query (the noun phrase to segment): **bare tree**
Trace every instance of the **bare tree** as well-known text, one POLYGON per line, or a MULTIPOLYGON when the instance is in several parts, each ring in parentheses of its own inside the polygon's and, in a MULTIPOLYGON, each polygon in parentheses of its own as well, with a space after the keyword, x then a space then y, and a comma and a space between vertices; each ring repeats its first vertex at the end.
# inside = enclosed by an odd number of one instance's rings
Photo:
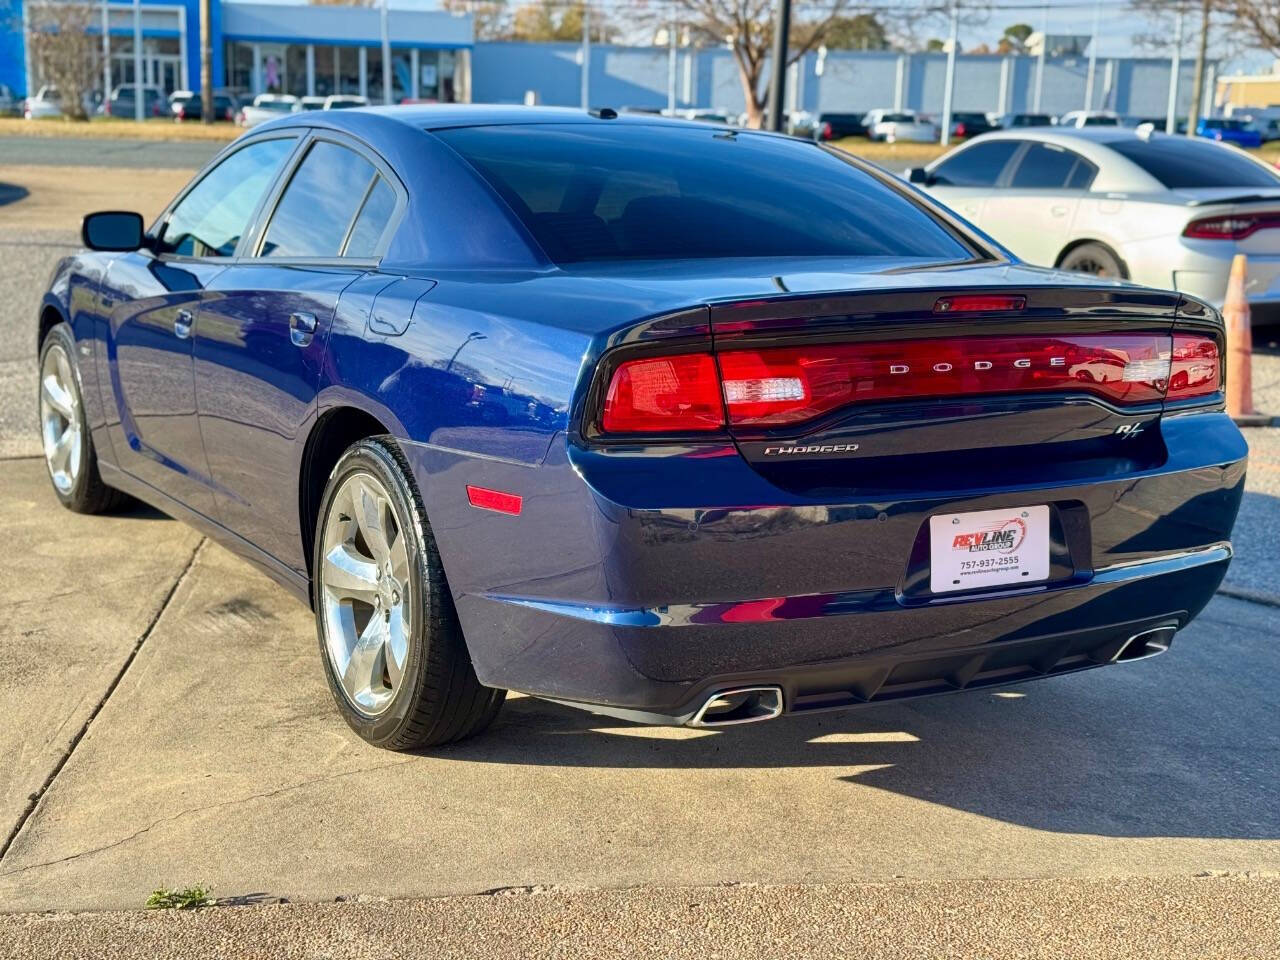
MULTIPOLYGON (((728 45, 735 60, 746 106, 748 126, 758 128, 762 125, 768 90, 764 80, 764 69, 773 41, 774 20, 772 0, 674 0, 676 15, 694 40, 710 46, 728 45)), ((823 43, 827 32, 846 12, 847 0, 833 0, 818 17, 804 18, 798 15, 787 57, 788 65, 823 43)))
POLYGON ((85 102, 101 71, 100 36, 90 30, 96 26, 99 8, 72 0, 42 0, 29 4, 27 42, 34 71, 47 83, 57 87, 61 97, 62 110, 69 118, 83 121, 88 119, 85 102))
POLYGON ((472 17, 474 38, 478 41, 510 40, 512 16, 506 0, 441 0, 442 9, 455 13, 469 13, 472 17))
POLYGON ((1269 2, 1269 0, 1226 0, 1226 6, 1247 35, 1247 40, 1259 47, 1267 50, 1274 56, 1280 57, 1280 2, 1269 2))

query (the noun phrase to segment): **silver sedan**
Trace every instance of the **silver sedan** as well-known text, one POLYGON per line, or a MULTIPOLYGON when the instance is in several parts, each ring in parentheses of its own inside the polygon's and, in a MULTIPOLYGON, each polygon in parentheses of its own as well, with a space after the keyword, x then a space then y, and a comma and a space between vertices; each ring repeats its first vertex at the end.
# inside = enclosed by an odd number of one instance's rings
POLYGON ((1221 306, 1233 254, 1248 254, 1248 292, 1255 320, 1280 316, 1280 172, 1234 146, 1160 133, 1145 125, 1136 129, 1111 127, 1017 129, 983 135, 946 154, 927 167, 910 169, 907 177, 1029 263, 1087 272, 1190 293, 1221 306))

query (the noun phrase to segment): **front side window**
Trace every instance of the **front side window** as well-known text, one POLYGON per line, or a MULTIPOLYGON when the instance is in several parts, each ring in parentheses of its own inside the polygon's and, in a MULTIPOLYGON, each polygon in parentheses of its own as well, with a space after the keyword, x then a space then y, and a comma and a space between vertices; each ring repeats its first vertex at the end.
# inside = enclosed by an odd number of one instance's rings
POLYGON ((757 134, 617 123, 613 125, 549 124, 455 128, 435 133, 464 157, 507 203, 553 262, 714 258, 861 257, 917 258, 938 261, 966 259, 975 255, 958 234, 899 191, 818 145, 757 134))
POLYGON ((286 187, 267 228, 260 255, 266 257, 336 257, 340 255, 350 227, 375 174, 373 165, 350 149, 325 141, 317 141, 310 149, 286 187))
POLYGON ((941 185, 986 187, 994 186, 1006 165, 1021 144, 1018 140, 996 140, 977 144, 960 151, 944 161, 931 171, 933 183, 941 185))
POLYGON ((157 252, 196 257, 224 257, 232 255, 256 207, 295 144, 294 138, 276 138, 252 143, 230 155, 210 171, 178 204, 169 215, 157 246, 157 252))
POLYGON ((1194 138, 1156 135, 1147 140, 1136 138, 1112 142, 1108 146, 1137 165, 1167 188, 1172 190, 1206 187, 1256 187, 1275 188, 1280 186, 1280 178, 1266 167, 1233 148, 1194 138))

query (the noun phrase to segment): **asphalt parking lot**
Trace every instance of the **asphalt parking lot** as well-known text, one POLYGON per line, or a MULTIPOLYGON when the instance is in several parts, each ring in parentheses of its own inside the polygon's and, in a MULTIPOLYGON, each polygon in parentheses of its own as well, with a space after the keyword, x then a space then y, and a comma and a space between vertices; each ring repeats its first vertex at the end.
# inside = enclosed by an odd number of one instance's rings
MULTIPOLYGON (((109 517, 73 516, 50 494, 34 431, 34 309, 54 260, 75 243, 68 212, 32 224, 22 198, 0 205, 0 525, 10 535, 0 556, 0 912, 137 909, 155 886, 208 885, 234 903, 478 894, 496 889, 553 887, 585 925, 628 903, 577 891, 799 884, 799 894, 737 886, 716 923, 803 923, 852 894, 833 893, 804 908, 810 884, 888 884, 862 888, 865 925, 911 913, 911 896, 937 899, 940 888, 969 903, 998 903, 1018 888, 1064 911, 1088 884, 1152 884, 1172 897, 1195 879, 1230 881, 1212 888, 1206 923, 1257 923, 1280 951, 1280 428, 1249 430, 1253 455, 1237 552, 1225 589, 1166 657, 998 692, 971 692, 915 704, 789 720, 734 730, 648 729, 514 697, 487 736, 428 756, 374 751, 348 732, 325 690, 310 613, 250 567, 190 530, 145 508, 109 517)), ((1261 330, 1255 363, 1259 405, 1280 415, 1280 335, 1261 330)), ((668 891, 654 900, 655 931, 688 917, 690 897, 668 891)), ((29 919, 0 923, 0 955, 8 944, 48 942, 29 919)), ((0 182, 22 185, 24 166, 0 142, 0 182)), ((158 174, 135 198, 149 213, 163 203, 158 174)), ((502 923, 504 907, 474 906, 470 921, 502 923)), ((104 206, 126 206, 101 170, 104 206)), ((529 901, 528 918, 558 901, 529 901)))

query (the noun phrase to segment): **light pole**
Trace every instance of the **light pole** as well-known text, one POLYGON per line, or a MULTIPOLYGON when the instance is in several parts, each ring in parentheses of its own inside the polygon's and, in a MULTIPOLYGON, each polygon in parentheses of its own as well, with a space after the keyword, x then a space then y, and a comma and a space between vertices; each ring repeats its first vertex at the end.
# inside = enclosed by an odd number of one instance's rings
POLYGON ((940 144, 945 147, 949 144, 951 135, 955 76, 958 41, 958 6, 953 4, 951 11, 950 34, 944 90, 944 98, 942 118, 942 126, 940 134, 940 144))
POLYGON ((1176 13, 1174 49, 1172 54, 1165 133, 1172 135, 1176 132, 1176 113, 1181 63, 1180 65, 1183 34, 1184 14, 1181 8, 1176 13))
POLYGON ((141 7, 140 0, 134 0, 133 5, 134 88, 134 107, 135 121, 140 122, 144 119, 143 104, 144 99, 142 71, 143 69, 141 7))
POLYGON ((202 124, 213 124, 214 103, 212 73, 211 0, 200 0, 200 27, 201 31, 200 46, 200 80, 201 84, 202 124))
POLYGON ((1042 108, 1042 101, 1043 83, 1046 64, 1046 52, 1048 44, 1048 21, 1049 9, 1047 4, 1043 7, 1042 14, 1041 42, 1037 60, 1037 64, 1033 103, 1033 112, 1040 113, 1042 108))
POLYGON ((109 103, 111 92, 110 36, 110 18, 108 4, 108 0, 102 0, 101 9, 101 17, 103 72, 103 98, 104 106, 109 109, 109 103))
POLYGON ((779 0, 773 40, 772 59, 772 77, 767 104, 767 127, 771 130, 781 132, 784 128, 783 107, 786 81, 787 57, 789 46, 790 12, 790 0, 779 0))
POLYGON ((382 0, 380 7, 380 20, 382 63, 382 79, 384 104, 389 105, 393 104, 392 88, 391 53, 389 35, 389 9, 388 0, 382 0))
POLYGON ((582 37, 580 54, 581 64, 580 84, 581 108, 585 111, 590 110, 590 51, 591 47, 590 34, 590 6, 584 2, 582 12, 582 37))

